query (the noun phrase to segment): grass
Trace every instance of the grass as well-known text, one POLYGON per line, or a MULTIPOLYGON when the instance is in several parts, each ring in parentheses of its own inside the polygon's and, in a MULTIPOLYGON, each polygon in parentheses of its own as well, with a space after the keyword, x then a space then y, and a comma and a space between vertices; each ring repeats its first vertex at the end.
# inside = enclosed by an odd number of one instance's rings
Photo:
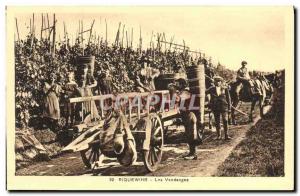
POLYGON ((230 155, 219 168, 215 176, 266 176, 284 176, 284 129, 283 125, 279 124, 273 117, 269 115, 264 119, 259 120, 255 126, 251 128, 247 134, 245 139, 234 149, 230 155))
POLYGON ((275 90, 274 95, 273 106, 269 113, 247 132, 246 137, 232 152, 219 168, 215 176, 261 176, 265 177, 274 176, 284 176, 284 99, 284 85, 283 87, 275 90))

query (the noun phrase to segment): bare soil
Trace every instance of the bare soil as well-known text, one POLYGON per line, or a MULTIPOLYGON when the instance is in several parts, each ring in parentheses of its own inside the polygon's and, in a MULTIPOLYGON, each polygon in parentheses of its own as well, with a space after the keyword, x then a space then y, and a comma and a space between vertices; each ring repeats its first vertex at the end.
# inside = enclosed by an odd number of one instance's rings
MULTIPOLYGON (((114 159, 106 158, 103 162, 104 164, 99 168, 92 171, 86 168, 82 162, 79 152, 75 153, 62 154, 60 156, 49 161, 35 163, 25 168, 20 169, 16 171, 16 175, 34 175, 41 176, 45 175, 50 176, 81 175, 112 176, 116 175, 121 176, 143 176, 147 175, 152 176, 212 176, 216 174, 219 166, 223 163, 233 150, 241 141, 245 139, 247 131, 251 129, 259 119, 257 108, 254 113, 255 121, 252 123, 248 123, 248 117, 238 114, 237 115, 237 121, 240 125, 228 127, 230 128, 229 134, 233 139, 229 141, 221 140, 215 140, 216 133, 208 129, 206 132, 203 145, 198 146, 197 152, 198 154, 198 160, 184 160, 182 156, 188 152, 188 146, 184 143, 183 130, 175 132, 167 140, 164 150, 163 158, 158 170, 152 173, 148 173, 145 169, 140 154, 138 160, 134 165, 127 167, 122 166, 114 159), (176 140, 172 138, 177 138, 176 140)), ((250 104, 242 103, 244 104, 239 108, 244 111, 249 112, 250 108, 250 104)))

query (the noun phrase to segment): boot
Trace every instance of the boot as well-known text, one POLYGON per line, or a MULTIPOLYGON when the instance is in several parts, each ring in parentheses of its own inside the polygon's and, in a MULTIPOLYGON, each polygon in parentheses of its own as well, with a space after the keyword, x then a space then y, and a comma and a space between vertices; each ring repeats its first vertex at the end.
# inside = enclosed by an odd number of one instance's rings
POLYGON ((220 140, 221 138, 220 132, 220 128, 216 128, 217 134, 217 138, 216 136, 215 140, 220 140))
POLYGON ((192 145, 189 145, 190 151, 187 155, 184 156, 184 159, 187 160, 197 160, 196 146, 192 145))
POLYGON ((187 160, 197 160, 197 154, 190 154, 192 155, 188 155, 184 156, 184 159, 187 160))

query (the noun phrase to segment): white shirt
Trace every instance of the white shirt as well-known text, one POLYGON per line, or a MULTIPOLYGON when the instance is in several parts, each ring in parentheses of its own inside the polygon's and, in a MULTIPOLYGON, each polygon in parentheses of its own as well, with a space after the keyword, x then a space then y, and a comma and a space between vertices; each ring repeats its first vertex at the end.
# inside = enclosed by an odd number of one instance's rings
POLYGON ((221 95, 221 87, 216 87, 216 92, 218 96, 221 95))

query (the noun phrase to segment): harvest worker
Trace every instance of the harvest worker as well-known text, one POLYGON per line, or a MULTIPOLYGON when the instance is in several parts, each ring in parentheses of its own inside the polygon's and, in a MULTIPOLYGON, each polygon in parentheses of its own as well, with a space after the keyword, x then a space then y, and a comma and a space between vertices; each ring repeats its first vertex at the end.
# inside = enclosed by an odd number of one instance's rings
POLYGON ((242 88, 244 83, 249 83, 248 81, 250 80, 250 76, 249 75, 246 67, 247 63, 246 61, 242 61, 241 63, 242 67, 237 71, 237 75, 236 79, 239 84, 236 89, 237 94, 239 94, 239 93, 242 88))
POLYGON ((139 93, 140 92, 148 92, 153 91, 155 90, 154 79, 159 76, 160 72, 159 70, 151 67, 148 67, 146 63, 144 63, 144 67, 141 69, 139 73, 136 77, 136 87, 139 93))
POLYGON ((228 86, 222 85, 223 79, 223 78, 219 76, 215 76, 214 78, 214 82, 215 86, 213 86, 206 91, 211 95, 211 100, 210 105, 211 103, 211 109, 214 115, 216 125, 217 137, 216 139, 221 139, 220 128, 220 117, 222 117, 224 130, 225 140, 227 140, 231 139, 228 135, 228 110, 230 109, 231 105, 231 101, 229 91, 227 87, 228 86))
POLYGON ((50 75, 49 80, 45 81, 44 84, 43 90, 45 94, 44 99, 43 116, 45 120, 47 125, 55 132, 58 127, 58 121, 60 118, 59 96, 60 91, 61 93, 61 88, 56 82, 57 76, 53 73, 51 74, 50 75))
POLYGON ((74 78, 74 72, 69 72, 68 75, 68 81, 64 87, 65 93, 65 109, 66 113, 65 114, 66 122, 66 126, 71 125, 73 125, 75 118, 75 113, 76 103, 70 103, 68 99, 81 96, 80 95, 80 93, 78 90, 78 86, 74 78))
POLYGON ((187 160, 197 160, 197 150, 196 150, 198 145, 202 144, 202 138, 203 130, 200 125, 199 120, 197 117, 199 115, 197 112, 189 110, 189 107, 192 95, 185 87, 187 86, 186 82, 182 79, 180 79, 175 82, 178 83, 177 89, 178 87, 179 93, 177 94, 178 98, 176 99, 180 105, 179 109, 180 111, 180 115, 185 128, 185 137, 189 147, 189 153, 185 155, 184 154, 184 159, 187 160))
POLYGON ((237 71, 237 78, 236 78, 238 83, 239 83, 237 87, 236 88, 236 94, 237 92, 238 96, 240 91, 243 87, 244 84, 244 87, 249 87, 250 89, 252 94, 259 94, 259 92, 258 88, 255 88, 255 86, 254 82, 250 77, 246 67, 247 63, 246 61, 242 61, 241 63, 242 67, 237 71))
MULTIPOLYGON (((87 64, 85 64, 83 74, 79 83, 79 89, 78 89, 82 97, 91 97, 93 96, 93 92, 92 88, 93 88, 97 86, 97 82, 94 77, 93 75, 91 66, 87 64)), ((100 118, 99 114, 98 113, 96 105, 94 100, 90 100, 92 101, 85 101, 83 105, 83 109, 86 114, 90 114, 91 121, 92 120, 96 120, 100 118)))
POLYGON ((102 95, 111 94, 117 89, 117 87, 113 82, 113 76, 111 74, 109 69, 105 69, 97 72, 97 77, 98 85, 97 83, 98 93, 102 95))

